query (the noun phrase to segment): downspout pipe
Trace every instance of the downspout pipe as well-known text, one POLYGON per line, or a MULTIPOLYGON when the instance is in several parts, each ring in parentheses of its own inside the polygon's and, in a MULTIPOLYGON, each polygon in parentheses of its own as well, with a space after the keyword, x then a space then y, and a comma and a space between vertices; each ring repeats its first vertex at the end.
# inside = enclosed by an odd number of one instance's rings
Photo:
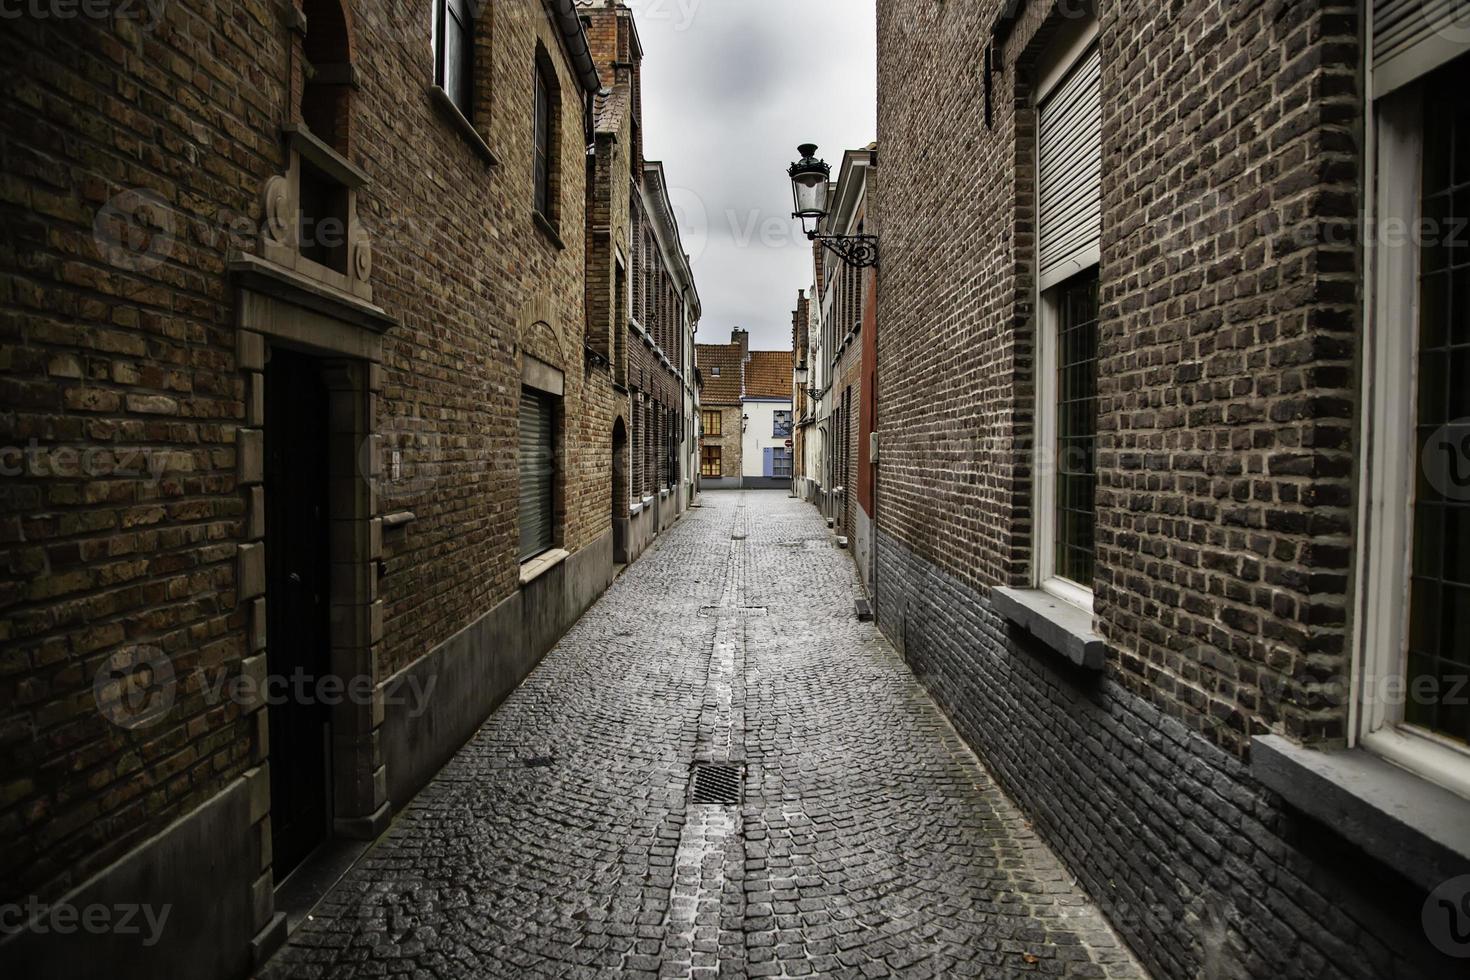
POLYGON ((601 90, 602 86, 583 25, 573 0, 548 0, 555 21, 561 33, 574 69, 585 92, 589 95, 594 95, 601 90))
POLYGON ((574 0, 546 0, 547 6, 560 32, 574 71, 583 90, 584 134, 590 153, 593 147, 594 133, 593 104, 596 94, 601 90, 602 86, 583 24, 577 12, 574 0))

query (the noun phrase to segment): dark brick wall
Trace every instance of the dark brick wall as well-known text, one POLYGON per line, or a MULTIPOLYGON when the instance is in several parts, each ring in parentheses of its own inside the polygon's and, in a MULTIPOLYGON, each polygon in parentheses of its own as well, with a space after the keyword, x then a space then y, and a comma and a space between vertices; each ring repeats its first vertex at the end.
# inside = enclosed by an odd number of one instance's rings
POLYGON ((991 586, 1030 584, 1035 314, 1032 65, 1073 3, 942 4, 896 0, 878 5, 880 168, 873 205, 884 256, 879 288, 879 617, 973 744, 1105 907, 1119 897, 1118 928, 1162 976, 1215 976, 1222 961, 1249 975, 1437 975, 1402 963, 1428 946, 1408 915, 1423 902, 1387 871, 1335 852, 1323 833, 1281 812, 1248 775, 1249 736, 1270 731, 1326 746, 1342 744, 1347 706, 1313 687, 1346 673, 1359 279, 1352 235, 1320 233, 1355 226, 1362 150, 1357 143, 1360 5, 1336 0, 1100 2, 1103 118, 1098 527, 1095 628, 1108 642, 1101 681, 1065 674, 1047 654, 1015 647, 987 607, 991 586), (983 41, 1001 24, 987 129, 983 41), (965 186, 966 194, 933 195, 933 187, 965 186), (1171 918, 1148 917, 1160 902, 1171 918))
MULTIPOLYGON (((263 182, 286 165, 281 125, 294 121, 292 37, 278 2, 183 0, 162 5, 163 19, 7 19, 0 37, 8 94, 0 111, 0 338, 5 350, 0 446, 38 444, 37 463, 0 482, 0 646, 0 824, 4 897, 27 890, 52 898, 239 777, 258 748, 256 730, 233 704, 208 705, 192 679, 196 666, 236 673, 247 652, 247 611, 236 602, 236 547, 246 536, 235 444, 247 402, 236 353, 235 289, 223 266, 229 247, 255 251, 263 182), (129 734, 99 714, 90 685, 105 657, 128 644, 157 644, 181 680, 177 706, 163 724, 129 734), (150 265, 110 261, 93 240, 93 222, 109 200, 132 188, 156 194, 173 229, 150 265), (88 462, 56 469, 48 462, 73 449, 88 462)), ((433 74, 428 0, 358 0, 351 4, 356 77, 346 154, 373 182, 359 199, 359 216, 374 238, 373 299, 401 322, 387 334, 377 419, 384 457, 401 452, 401 477, 380 482, 379 513, 412 509, 418 519, 387 546, 379 589, 386 611, 379 680, 423 655, 517 589, 516 422, 522 354, 530 353, 566 372, 561 544, 576 551, 607 532, 613 387, 605 371, 589 370, 584 357, 584 140, 579 88, 543 6, 530 0, 497 3, 481 23, 476 127, 499 161, 491 166, 427 96, 433 74), (531 68, 538 43, 551 53, 561 92, 559 243, 532 222, 531 68)))
POLYGON ((877 546, 882 628, 971 745, 1151 971, 1169 978, 1419 978, 1460 976, 1463 962, 1440 957, 1424 938, 1420 918, 1424 894, 1374 865, 1329 830, 1295 815, 1252 779, 1248 766, 1112 679, 1071 668, 993 612, 985 595, 880 531, 877 546))

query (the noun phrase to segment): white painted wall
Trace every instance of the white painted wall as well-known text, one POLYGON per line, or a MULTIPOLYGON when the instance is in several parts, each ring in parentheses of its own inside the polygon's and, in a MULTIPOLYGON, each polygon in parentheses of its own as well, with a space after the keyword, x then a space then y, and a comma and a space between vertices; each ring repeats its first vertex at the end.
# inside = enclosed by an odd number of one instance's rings
POLYGON ((742 438, 742 474, 747 477, 764 477, 764 450, 773 447, 785 448, 786 437, 773 436, 776 410, 791 412, 792 401, 746 401, 743 405, 744 414, 750 416, 742 438))

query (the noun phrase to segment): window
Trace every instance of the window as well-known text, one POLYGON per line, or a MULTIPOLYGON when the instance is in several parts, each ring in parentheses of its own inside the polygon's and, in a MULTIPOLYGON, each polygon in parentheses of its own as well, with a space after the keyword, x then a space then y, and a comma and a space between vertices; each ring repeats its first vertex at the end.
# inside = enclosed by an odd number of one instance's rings
POLYGON ((1097 273, 1094 269, 1054 289, 1047 300, 1055 334, 1054 425, 1055 476, 1053 506, 1053 574, 1090 590, 1094 571, 1095 446, 1097 426, 1097 346, 1098 340, 1097 273))
POLYGON ((711 376, 718 379, 721 375, 721 368, 718 366, 713 366, 711 369, 711 376))
POLYGON ((784 448, 775 448, 772 455, 772 475, 777 478, 789 479, 793 476, 792 452, 784 448))
POLYGON ((1379 232, 1370 243, 1372 297, 1365 349, 1365 390, 1371 398, 1363 420, 1362 535, 1358 585, 1362 616, 1357 641, 1362 667, 1355 710, 1357 741, 1401 765, 1467 796, 1470 791, 1470 578, 1470 387, 1463 381, 1470 368, 1470 106, 1462 94, 1470 83, 1470 55, 1444 64, 1433 55, 1439 39, 1431 33, 1418 57, 1413 46, 1376 59, 1371 122, 1379 151, 1374 161, 1379 232), (1414 234, 1393 234, 1395 227, 1414 230, 1414 234))
POLYGON ((792 412, 788 410, 775 410, 774 415, 773 436, 777 438, 790 438, 793 431, 792 412))
POLYGON ((702 417, 703 435, 708 436, 720 436, 722 432, 722 413, 716 410, 705 410, 701 412, 702 417))
POLYGON ((435 81, 449 96, 454 105, 466 119, 472 118, 472 78, 474 23, 471 0, 434 0, 434 25, 435 81))
POLYGON ((554 179, 556 164, 558 111, 557 96, 551 67, 544 57, 538 57, 535 76, 534 135, 534 210, 548 220, 554 222, 557 217, 554 179))
POLYGON ((719 478, 722 474, 722 446, 702 446, 701 454, 700 476, 706 478, 719 478))
POLYGON ((555 532, 555 436, 557 400, 555 396, 523 386, 520 408, 519 469, 520 540, 519 557, 524 561, 554 547, 555 532))
POLYGON ((1101 65, 1095 18, 1066 22, 1037 63, 1035 92, 1037 120, 1037 190, 1038 390, 1035 475, 1034 576, 1038 587, 1085 608, 1091 608, 1095 561, 1095 463, 1101 210, 1101 65))
POLYGON ((340 0, 305 0, 303 7, 310 29, 304 38, 305 76, 302 81, 300 110, 302 118, 308 129, 324 143, 345 156, 349 148, 350 111, 352 87, 351 44, 346 19, 340 0))

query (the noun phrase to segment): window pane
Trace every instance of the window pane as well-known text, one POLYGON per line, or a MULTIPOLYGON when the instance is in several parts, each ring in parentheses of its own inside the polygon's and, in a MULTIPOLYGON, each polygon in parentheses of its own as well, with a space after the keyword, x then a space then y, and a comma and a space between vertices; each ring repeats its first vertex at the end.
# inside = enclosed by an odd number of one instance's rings
POLYGON ((549 166, 550 154, 551 103, 549 90, 543 73, 538 69, 536 76, 535 95, 535 164, 534 207, 546 217, 551 217, 550 208, 549 166))
POLYGON ((470 100, 468 43, 470 35, 467 22, 460 20, 452 5, 445 19, 444 77, 442 85, 461 112, 468 118, 470 114, 470 100))
POLYGON ((1057 331, 1057 467, 1055 533, 1055 567, 1057 575, 1091 589, 1094 573, 1094 528, 1097 342, 1098 322, 1097 273, 1096 268, 1059 286, 1057 331))
POLYGON ((1465 152, 1470 128, 1470 102, 1461 95, 1470 83, 1470 59, 1462 58, 1431 76, 1425 83, 1424 119, 1436 121, 1425 129, 1422 211, 1429 223, 1422 249, 1418 346, 1417 460, 1405 721, 1449 737, 1470 743, 1470 711, 1463 702, 1470 691, 1470 533, 1470 426, 1463 421, 1470 412, 1470 304, 1470 246, 1463 224, 1470 215, 1470 172, 1457 156, 1465 152))

